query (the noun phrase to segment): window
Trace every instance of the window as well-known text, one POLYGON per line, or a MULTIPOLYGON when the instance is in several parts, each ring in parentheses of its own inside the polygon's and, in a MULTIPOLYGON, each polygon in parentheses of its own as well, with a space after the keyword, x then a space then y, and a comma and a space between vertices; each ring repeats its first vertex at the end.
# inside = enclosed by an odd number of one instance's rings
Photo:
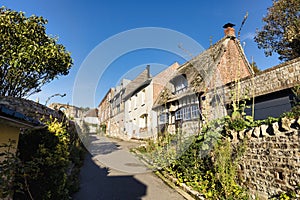
POLYGON ((128 104, 128 111, 131 112, 131 108, 132 100, 130 97, 128 104))
POLYGON ((115 112, 119 113, 120 111, 120 105, 117 105, 117 111, 115 112))
POLYGON ((175 119, 178 120, 182 119, 182 110, 180 109, 176 111, 175 114, 175 119))
POLYGON ((133 109, 136 109, 137 107, 137 93, 133 98, 133 109))
POLYGON ((148 118, 147 114, 144 114, 140 116, 139 127, 142 128, 146 128, 147 126, 147 118, 148 118))
POLYGON ((145 105, 145 89, 144 89, 141 94, 141 104, 142 106, 145 105))
POLYGON ((183 120, 190 120, 191 118, 191 111, 190 107, 185 107, 181 110, 183 110, 183 120))
POLYGON ((183 75, 176 77, 173 81, 174 85, 174 89, 175 89, 174 93, 177 94, 178 94, 185 91, 187 89, 188 85, 187 79, 186 79, 185 75, 183 75))
POLYGON ((164 124, 168 123, 168 113, 161 113, 159 117, 159 122, 160 124, 164 124))
POLYGON ((200 113, 198 105, 192 105, 191 108, 191 115, 192 119, 196 119, 200 117, 200 113))

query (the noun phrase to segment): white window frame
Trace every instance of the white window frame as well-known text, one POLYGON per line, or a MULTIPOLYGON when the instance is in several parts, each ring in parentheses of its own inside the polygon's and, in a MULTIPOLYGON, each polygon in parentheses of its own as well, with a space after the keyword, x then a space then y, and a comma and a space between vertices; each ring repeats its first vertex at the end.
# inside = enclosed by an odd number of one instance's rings
POLYGON ((169 114, 165 112, 163 114, 162 112, 159 116, 159 124, 165 124, 169 122, 169 114))
POLYGON ((199 106, 195 104, 196 105, 191 105, 191 118, 194 119, 200 118, 200 113, 199 106))
POLYGON ((143 89, 141 95, 141 106, 145 105, 145 93, 146 93, 145 89, 143 89))
POLYGON ((182 109, 180 109, 176 111, 175 114, 175 119, 178 120, 182 119, 182 109))
POLYGON ((191 120, 191 108, 188 106, 182 108, 183 112, 183 119, 184 121, 189 120, 191 120))

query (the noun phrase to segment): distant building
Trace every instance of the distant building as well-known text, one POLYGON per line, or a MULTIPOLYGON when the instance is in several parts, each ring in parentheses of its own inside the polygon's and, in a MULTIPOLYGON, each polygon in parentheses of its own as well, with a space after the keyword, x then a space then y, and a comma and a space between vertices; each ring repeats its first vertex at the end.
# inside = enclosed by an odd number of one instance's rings
POLYGON ((110 88, 102 100, 99 104, 97 110, 98 108, 98 118, 100 126, 101 131, 105 134, 109 134, 111 120, 110 120, 112 115, 111 112, 112 111, 111 106, 112 99, 114 95, 114 88, 110 88))
POLYGON ((85 123, 89 126, 89 131, 90 133, 94 133, 98 132, 99 124, 98 113, 98 109, 96 108, 88 110, 84 115, 84 118, 83 119, 85 123))

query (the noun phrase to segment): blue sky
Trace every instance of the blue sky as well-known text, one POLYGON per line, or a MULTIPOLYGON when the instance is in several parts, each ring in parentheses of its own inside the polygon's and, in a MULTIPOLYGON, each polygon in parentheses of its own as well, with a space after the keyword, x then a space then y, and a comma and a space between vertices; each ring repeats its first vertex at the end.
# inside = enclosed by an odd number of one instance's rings
MULTIPOLYGON (((93 107, 97 105, 110 87, 114 87, 121 77, 131 78, 144 68, 147 64, 151 63, 153 74, 176 61, 182 64, 185 60, 179 56, 164 50, 147 48, 133 51, 120 56, 107 66, 106 70, 97 80, 95 91, 91 101, 73 101, 74 82, 83 64, 94 49, 115 35, 133 29, 147 27, 158 27, 173 30, 186 35, 196 41, 205 49, 210 46, 210 37, 214 44, 224 36, 222 25, 228 22, 236 24, 235 29, 239 28, 244 16, 248 11, 249 15, 241 33, 241 41, 244 46, 245 53, 249 60, 253 57, 260 69, 265 69, 280 63, 276 56, 265 57, 263 51, 258 49, 253 37, 257 28, 262 29, 262 18, 267 12, 267 8, 272 5, 272 0, 234 0, 222 1, 212 0, 208 1, 190 0, 185 1, 157 0, 148 1, 138 0, 88 0, 84 1, 64 0, 2 0, 2 5, 14 10, 25 12, 27 16, 34 14, 48 19, 47 33, 59 38, 58 42, 64 45, 71 53, 74 64, 68 76, 60 77, 42 88, 42 92, 29 98, 34 99, 39 98, 41 103, 45 103, 46 99, 52 95, 58 93, 62 94, 66 93, 65 97, 54 97, 49 101, 73 104, 84 107, 93 107)), ((82 84, 84 89, 89 90, 89 83, 94 72, 93 67, 101 66, 101 61, 97 60, 88 70, 82 84)), ((109 48, 98 57, 109 56, 113 48, 109 48)), ((187 45, 183 44, 183 48, 188 52, 196 53, 187 45)))

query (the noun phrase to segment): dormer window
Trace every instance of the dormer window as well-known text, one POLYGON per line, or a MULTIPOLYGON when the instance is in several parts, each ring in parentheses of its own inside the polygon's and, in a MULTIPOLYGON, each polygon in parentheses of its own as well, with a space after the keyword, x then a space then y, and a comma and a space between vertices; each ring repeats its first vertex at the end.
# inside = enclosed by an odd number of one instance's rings
POLYGON ((178 94, 183 92, 186 91, 186 90, 188 86, 188 82, 186 78, 186 75, 183 74, 183 75, 176 76, 176 77, 172 79, 171 83, 174 85, 174 89, 173 94, 178 94))

